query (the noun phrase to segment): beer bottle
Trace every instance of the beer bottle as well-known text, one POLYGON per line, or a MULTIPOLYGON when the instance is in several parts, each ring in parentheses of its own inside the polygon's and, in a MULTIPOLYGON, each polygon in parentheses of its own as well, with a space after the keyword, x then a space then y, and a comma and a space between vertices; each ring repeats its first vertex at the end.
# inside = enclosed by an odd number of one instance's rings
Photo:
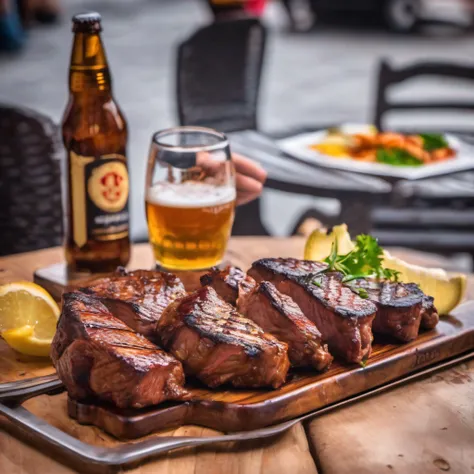
POLYGON ((73 17, 74 38, 69 73, 69 101, 64 114, 62 125, 62 135, 67 154, 67 204, 68 223, 66 227, 66 258, 69 269, 77 271, 107 272, 128 263, 130 250, 128 205, 129 183, 126 156, 127 134, 127 123, 112 95, 111 79, 104 48, 100 36, 102 19, 98 13, 84 13, 73 17))

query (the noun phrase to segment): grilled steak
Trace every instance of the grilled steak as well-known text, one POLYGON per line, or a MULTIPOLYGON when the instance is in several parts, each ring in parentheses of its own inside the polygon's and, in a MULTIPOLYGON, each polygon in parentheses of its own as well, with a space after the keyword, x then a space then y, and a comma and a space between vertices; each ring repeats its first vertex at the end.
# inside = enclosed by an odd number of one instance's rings
POLYGON ((162 272, 143 270, 128 272, 120 268, 114 276, 98 279, 87 287, 79 289, 83 292, 100 298, 113 314, 134 330, 152 340, 155 335, 155 326, 163 311, 171 302, 180 297, 185 296, 186 292, 182 283, 174 274, 162 272))
POLYGON ((232 266, 228 266, 222 270, 215 268, 200 278, 202 286, 208 285, 213 287, 219 296, 228 303, 235 305, 238 297, 238 286, 241 280, 245 279, 245 273, 240 268, 232 266))
POLYGON ((377 313, 372 325, 372 329, 374 333, 387 334, 405 342, 414 340, 418 335, 422 313, 422 303, 425 296, 418 286, 413 283, 408 284, 404 283, 387 281, 381 282, 365 279, 351 281, 348 286, 356 290, 363 289, 367 292, 368 298, 376 304, 377 308, 377 313))
POLYGON ((332 354, 337 355, 349 362, 359 363, 371 354, 371 343, 373 338, 371 328, 377 307, 371 301, 361 298, 350 289, 341 283, 342 275, 338 273, 320 273, 328 267, 324 263, 294 259, 276 259, 268 258, 255 261, 248 273, 258 281, 271 281, 279 291, 291 297, 300 308, 304 315, 313 321, 322 334, 323 341, 327 343, 332 354))
POLYGON ((135 332, 114 316, 110 312, 97 298, 79 293, 66 293, 63 297, 63 306, 56 333, 52 345, 51 356, 58 375, 66 387, 70 396, 76 399, 83 399, 93 396, 112 403, 121 408, 132 407, 138 408, 159 403, 168 399, 181 399, 186 393, 183 387, 184 375, 181 363, 135 332))
POLYGON ((181 361, 187 374, 194 375, 210 387, 216 387, 225 383, 231 383, 237 387, 251 387, 272 386, 276 388, 284 383, 289 366, 286 344, 279 341, 271 335, 266 333, 252 321, 238 314, 235 308, 221 300, 213 288, 206 286, 184 298, 171 304, 164 312, 158 323, 157 328, 163 347, 181 361))
POLYGON ((273 335, 278 339, 288 344, 288 354, 292 366, 312 366, 319 370, 323 370, 329 367, 333 359, 327 350, 327 346, 321 343, 321 335, 314 323, 304 316, 297 304, 288 296, 279 292, 272 283, 266 281, 256 284, 252 278, 248 277, 240 283, 239 297, 237 303, 237 308, 239 312, 256 323, 265 331, 273 335))
POLYGON ((430 296, 424 295, 422 303, 421 318, 421 327, 424 329, 432 329, 438 324, 439 320, 439 315, 434 305, 434 298, 430 296))

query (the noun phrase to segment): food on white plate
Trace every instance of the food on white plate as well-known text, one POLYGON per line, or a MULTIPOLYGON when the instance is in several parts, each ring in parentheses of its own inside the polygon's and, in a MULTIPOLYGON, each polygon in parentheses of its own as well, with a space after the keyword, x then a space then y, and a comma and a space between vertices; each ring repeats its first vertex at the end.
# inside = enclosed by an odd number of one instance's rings
POLYGON ((310 150, 336 158, 343 158, 356 160, 362 162, 380 163, 395 166, 420 166, 439 162, 455 158, 457 152, 450 147, 444 135, 431 133, 411 135, 391 132, 375 132, 370 131, 363 133, 346 133, 341 130, 329 130, 326 136, 320 142, 309 145, 310 150))

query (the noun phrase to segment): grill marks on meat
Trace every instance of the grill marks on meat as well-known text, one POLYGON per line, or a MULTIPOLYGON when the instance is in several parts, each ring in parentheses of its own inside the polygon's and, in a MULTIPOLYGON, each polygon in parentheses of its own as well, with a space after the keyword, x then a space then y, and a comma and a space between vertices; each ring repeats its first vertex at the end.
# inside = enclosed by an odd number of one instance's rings
POLYGON ((371 330, 372 322, 375 316, 376 306, 370 301, 361 298, 350 289, 341 283, 342 275, 338 273, 320 273, 328 267, 324 263, 294 259, 267 258, 259 260, 254 263, 248 273, 259 282, 264 281, 271 281, 279 291, 291 297, 300 308, 304 315, 313 321, 322 334, 323 341, 327 343, 332 354, 338 355, 347 361, 358 363, 370 356, 373 336, 371 330), (316 280, 317 284, 312 283, 316 280))
POLYGON ((238 311, 256 323, 265 331, 288 344, 288 353, 292 366, 312 366, 320 371, 328 368, 334 358, 328 353, 326 345, 322 344, 321 335, 315 324, 306 317, 298 306, 290 297, 279 292, 271 282, 262 282, 258 285, 249 276, 241 282, 237 305, 238 311))
POLYGON ((201 277, 200 280, 202 286, 208 285, 214 288, 218 295, 226 302, 235 305, 237 300, 239 283, 244 279, 246 275, 240 268, 232 266, 227 266, 225 269, 221 270, 214 268, 209 272, 201 277))
POLYGON ((321 371, 330 365, 332 358, 322 341, 327 342, 331 352, 350 362, 360 362, 371 355, 372 330, 408 341, 417 337, 419 327, 430 329, 440 321, 432 298, 423 294, 417 285, 363 280, 343 284, 341 273, 324 271, 328 266, 324 263, 292 259, 262 259, 254 263, 247 276, 237 267, 211 271, 200 280, 204 287, 188 296, 181 281, 173 274, 142 270, 127 273, 123 268, 110 277, 97 280, 80 292, 64 294, 63 308, 52 347, 51 355, 58 374, 72 398, 81 399, 96 397, 122 408, 153 405, 169 399, 186 399, 182 362, 188 374, 195 376, 212 388, 229 382, 237 387, 279 387, 284 383, 290 362, 295 366, 312 366, 321 371), (174 355, 167 354, 135 331, 152 340, 158 341, 174 355), (362 299, 354 291, 363 287, 369 294, 369 299, 362 299), (237 304, 238 310, 226 302, 237 304))
POLYGON ((424 329, 432 329, 438 324, 439 320, 439 315, 434 305, 434 298, 430 296, 424 295, 422 303, 421 316, 421 327, 424 329))
POLYGON ((310 278, 315 274, 317 274, 327 269, 328 265, 326 263, 308 260, 303 260, 292 258, 266 258, 255 261, 248 273, 249 276, 253 276, 253 273, 261 272, 265 274, 291 279, 297 281, 310 278))
POLYGON ((225 383, 231 383, 237 387, 253 387, 272 386, 276 388, 284 383, 289 366, 286 344, 279 341, 271 335, 266 333, 252 321, 242 316, 230 305, 221 300, 213 288, 207 286, 170 305, 163 314, 157 326, 157 330, 164 347, 183 363, 187 374, 194 375, 210 387, 216 387, 225 383))
POLYGON ((65 385, 70 396, 76 399, 83 399, 94 396, 101 400, 111 402, 121 408, 133 407, 138 408, 156 404, 169 399, 181 399, 187 394, 183 388, 184 374, 181 364, 175 358, 161 350, 142 336, 137 334, 113 315, 97 298, 81 293, 68 293, 63 296, 63 307, 56 334, 52 344, 51 356, 59 377, 65 385))
POLYGON ((372 326, 373 332, 392 336, 402 341, 407 342, 416 339, 419 331, 422 314, 422 306, 425 295, 416 284, 412 283, 408 284, 404 283, 387 281, 380 282, 362 279, 347 283, 351 288, 358 289, 362 288, 366 290, 368 295, 369 299, 375 303, 377 307, 377 312, 372 326))
POLYGON ((182 283, 176 276, 170 273, 144 270, 139 270, 127 273, 124 269, 120 268, 115 275, 97 280, 85 288, 81 288, 82 292, 99 297, 110 311, 130 327, 147 338, 154 339, 156 323, 167 306, 176 299, 185 296, 186 292, 182 283))

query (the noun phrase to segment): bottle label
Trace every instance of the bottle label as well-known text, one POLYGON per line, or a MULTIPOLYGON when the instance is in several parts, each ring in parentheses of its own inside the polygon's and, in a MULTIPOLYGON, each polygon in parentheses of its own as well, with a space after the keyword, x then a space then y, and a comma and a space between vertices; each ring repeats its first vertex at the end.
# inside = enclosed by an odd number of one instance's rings
POLYGON ((129 180, 125 157, 117 154, 104 155, 97 158, 88 156, 82 156, 70 151, 70 160, 71 186, 73 240, 81 248, 89 239, 103 241, 119 239, 128 236, 128 227, 129 217, 128 210, 129 180))

